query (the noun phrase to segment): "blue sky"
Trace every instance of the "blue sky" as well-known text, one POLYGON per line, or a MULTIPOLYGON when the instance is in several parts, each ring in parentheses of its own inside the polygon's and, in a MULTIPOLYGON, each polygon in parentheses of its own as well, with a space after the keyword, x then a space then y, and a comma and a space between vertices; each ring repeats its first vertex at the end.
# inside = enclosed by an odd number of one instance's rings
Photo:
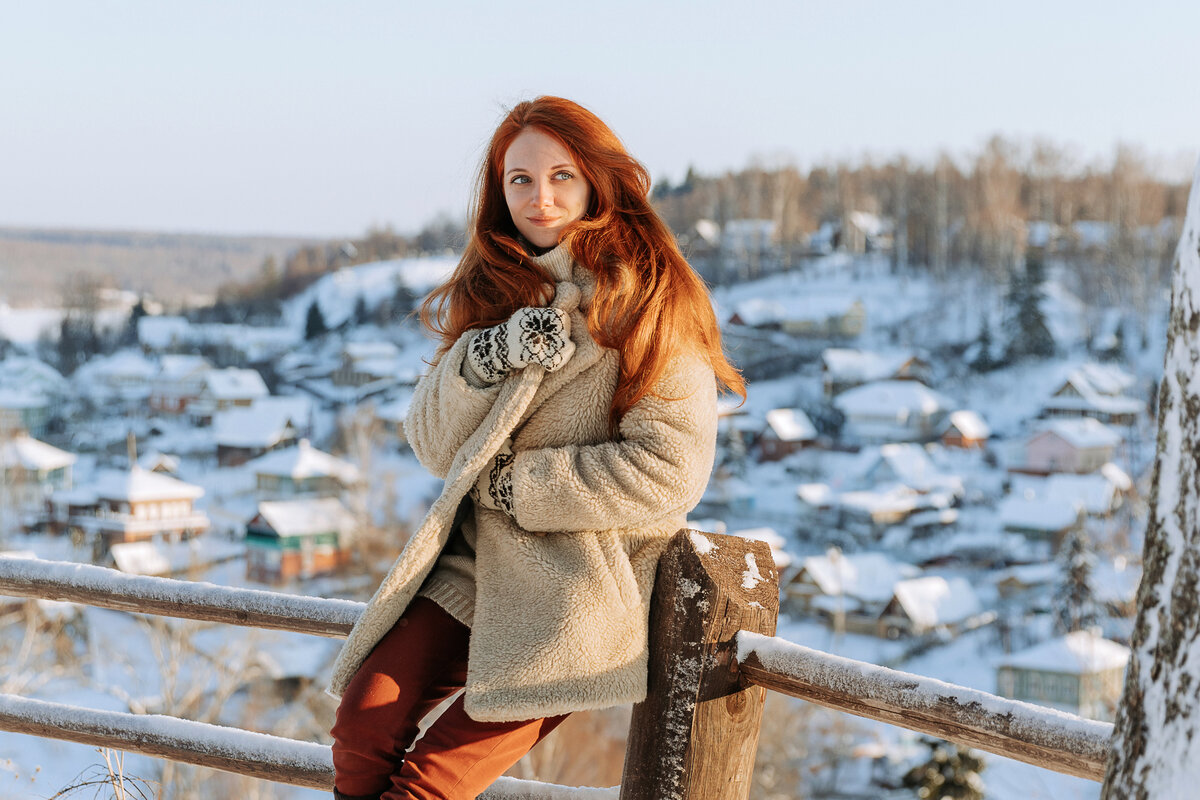
POLYGON ((518 7, 492 2, 323 2, 63 1, 5 3, 0 41, 0 224, 352 236, 375 224, 413 230, 440 212, 463 214, 482 146, 507 105, 540 93, 567 95, 599 113, 658 178, 678 179, 690 163, 707 172, 743 167, 752 159, 808 165, 830 158, 971 152, 995 132, 1027 139, 1040 135, 1073 148, 1080 163, 1105 161, 1118 141, 1137 145, 1185 180, 1200 149, 1200 61, 1194 42, 1200 23, 1198 3, 1034 2, 657 2, 568 3, 518 7))

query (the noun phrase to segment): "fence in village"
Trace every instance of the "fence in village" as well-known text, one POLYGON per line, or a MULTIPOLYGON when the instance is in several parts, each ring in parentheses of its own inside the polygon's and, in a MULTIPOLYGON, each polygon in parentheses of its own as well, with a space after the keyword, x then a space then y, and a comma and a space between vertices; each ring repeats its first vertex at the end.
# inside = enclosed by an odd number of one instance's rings
MULTIPOLYGON (((1105 776, 1112 725, 813 650, 774 636, 778 610, 778 578, 767 544, 725 535, 682 531, 673 538, 660 564, 651 615, 649 698, 634 707, 621 786, 607 789, 575 789, 504 778, 482 796, 491 800, 530 798, 610 798, 624 800, 728 800, 748 797, 765 691, 779 691, 817 704, 932 735, 1059 772, 1099 781, 1105 776)), ((332 788, 331 756, 327 746, 164 716, 106 712, 0 694, 0 729, 130 751, 278 782, 323 789, 332 788)), ((334 637, 346 636, 364 607, 359 603, 124 574, 96 566, 0 557, 0 594, 75 602, 118 610, 334 637)))

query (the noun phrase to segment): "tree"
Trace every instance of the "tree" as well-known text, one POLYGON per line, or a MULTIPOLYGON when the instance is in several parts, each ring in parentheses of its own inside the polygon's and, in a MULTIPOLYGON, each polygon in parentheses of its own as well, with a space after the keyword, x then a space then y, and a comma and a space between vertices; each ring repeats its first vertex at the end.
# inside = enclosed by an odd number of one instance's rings
POLYGON ((368 324, 370 321, 370 313, 368 310, 364 296, 360 293, 356 298, 353 313, 354 324, 359 326, 368 324))
POLYGON ((930 760, 909 770, 902 778, 902 786, 916 790, 916 796, 922 800, 941 800, 948 797, 957 800, 984 800, 984 785, 980 775, 986 765, 980 754, 970 748, 961 748, 948 742, 932 739, 922 739, 930 749, 930 760))
POLYGON ((1056 347, 1041 308, 1043 296, 1041 286, 1044 281, 1044 266, 1040 255, 1031 252, 1027 254, 1024 271, 1015 271, 1011 274, 1009 287, 1005 299, 1008 312, 1005 328, 1007 339, 1005 358, 1006 363, 1014 363, 1030 357, 1046 358, 1054 355, 1056 347))
POLYGON ((326 333, 328 328, 318 303, 315 298, 309 306, 306 317, 305 328, 305 339, 310 340, 314 339, 326 333))
POLYGON ((979 334, 975 344, 977 352, 969 365, 973 371, 983 373, 994 369, 999 365, 992 355, 993 343, 989 320, 985 314, 982 320, 979 334))
POLYGON ((1082 530, 1067 535, 1059 555, 1059 562, 1061 569, 1060 581, 1055 594, 1055 626, 1060 633, 1068 633, 1092 627, 1099 622, 1099 612, 1091 582, 1095 557, 1090 551, 1088 537, 1082 530))
POLYGON ((1159 401, 1159 427, 1143 559, 1144 571, 1138 594, 1138 614, 1131 641, 1132 650, 1121 707, 1115 724, 1112 752, 1102 793, 1103 799, 1193 797, 1200 780, 1200 709, 1195 688, 1200 685, 1200 660, 1194 656, 1200 637, 1200 598, 1195 589, 1200 580, 1200 413, 1200 384, 1195 377, 1200 371, 1200 163, 1196 168, 1183 233, 1176 252, 1171 315, 1159 401))

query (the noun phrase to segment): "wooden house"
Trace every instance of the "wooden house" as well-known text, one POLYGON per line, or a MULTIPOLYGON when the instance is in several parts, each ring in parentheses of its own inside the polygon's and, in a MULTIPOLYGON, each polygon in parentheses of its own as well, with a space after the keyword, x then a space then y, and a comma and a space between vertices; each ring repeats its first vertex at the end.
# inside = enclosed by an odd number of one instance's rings
POLYGON ((400 358, 401 352, 392 342, 379 341, 375 342, 349 342, 344 345, 339 366, 331 375, 331 382, 337 386, 359 387, 380 381, 396 382, 401 371, 400 358))
POLYGON ((77 459, 75 455, 40 441, 22 431, 13 435, 0 438, 0 508, 17 512, 21 526, 29 529, 37 526, 46 500, 53 492, 72 489, 72 468, 77 459))
POLYGON ((270 397, 259 400, 254 407, 229 409, 215 415, 213 426, 217 460, 220 466, 237 466, 270 452, 294 446, 301 438, 311 434, 311 401, 305 396, 270 397))
POLYGON ((73 490, 52 493, 48 502, 53 528, 77 532, 92 543, 97 558, 107 556, 112 544, 139 541, 178 541, 202 534, 211 526, 207 515, 194 508, 194 501, 205 493, 202 488, 163 474, 152 472, 135 465, 131 470, 104 473, 95 483, 73 490))
POLYGON ((965 449, 983 449, 991 433, 988 425, 978 413, 970 410, 956 410, 949 415, 947 428, 941 437, 941 441, 944 446, 965 449))
POLYGON ((354 518, 336 498, 310 498, 279 501, 263 501, 258 504, 258 511, 246 525, 247 578, 266 583, 283 583, 297 578, 305 579, 332 572, 345 562, 348 552, 345 548, 355 528, 354 518))
POLYGON ((883 380, 915 380, 927 384, 931 381, 931 364, 911 352, 883 353, 847 348, 827 348, 822 354, 822 383, 825 397, 832 398, 846 391, 871 382, 883 380))
POLYGON ((1115 450, 1122 440, 1120 435, 1097 420, 1088 418, 1054 420, 1027 440, 1025 447, 1025 464, 1011 469, 1032 474, 1070 473, 1081 474, 1096 471, 1112 460, 1115 450))
POLYGON ((1131 653, 1129 648, 1104 638, 1092 631, 1076 631, 1005 657, 997 665, 997 695, 1051 707, 1096 720, 1112 721, 1123 690, 1125 669, 1131 653))
POLYGON ((188 406, 199 398, 204 387, 204 377, 213 367, 205 358, 192 355, 163 355, 160 360, 160 371, 152 382, 149 398, 149 406, 152 412, 161 414, 178 415, 183 414, 188 410, 188 406))
POLYGON ((973 618, 980 616, 982 612, 978 599, 969 582, 963 578, 946 579, 940 576, 926 576, 899 581, 892 589, 892 595, 878 620, 878 635, 891 639, 928 634, 939 630, 955 635, 970 625, 973 618))
POLYGON ((255 476, 257 496, 261 499, 284 499, 296 497, 336 497, 359 481, 359 472, 355 466, 313 447, 307 439, 300 439, 296 447, 275 450, 249 462, 247 466, 255 476))
POLYGON ((782 596, 799 616, 817 616, 827 623, 843 625, 846 630, 875 634, 878 617, 892 595, 892 588, 899 581, 917 576, 921 571, 915 566, 895 561, 886 554, 873 552, 846 554, 834 549, 825 555, 805 558, 796 568, 786 573, 782 583, 782 596))
POLYGON ((863 444, 894 442, 926 442, 935 440, 945 428, 945 422, 954 404, 948 398, 917 381, 905 380, 889 380, 870 383, 845 392, 835 398, 834 405, 846 416, 842 435, 849 440, 863 444))
POLYGON ((36 391, 14 388, 0 390, 0 435, 24 432, 36 437, 45 435, 55 404, 50 397, 36 391))
POLYGON ((791 408, 778 408, 767 412, 765 416, 765 425, 757 440, 761 461, 777 461, 800 450, 814 442, 817 437, 816 429, 803 410, 791 408))
POLYGON ((1050 552, 1056 552, 1069 533, 1082 529, 1086 513, 1082 504, 1078 500, 1023 494, 1010 494, 1001 502, 998 510, 1002 529, 1007 532, 1021 534, 1031 541, 1047 543, 1050 552))
POLYGON ((1052 394, 1043 407, 1043 415, 1050 417, 1073 418, 1090 418, 1106 424, 1121 425, 1132 425, 1145 410, 1145 403, 1123 394, 1135 385, 1134 377, 1114 365, 1086 364, 1071 372, 1062 384, 1052 394))
POLYGON ((189 403, 189 412, 194 422, 200 425, 211 425, 217 413, 237 408, 249 408, 258 400, 269 395, 267 387, 260 374, 255 369, 227 368, 207 371, 203 377, 203 385, 196 399, 189 403))

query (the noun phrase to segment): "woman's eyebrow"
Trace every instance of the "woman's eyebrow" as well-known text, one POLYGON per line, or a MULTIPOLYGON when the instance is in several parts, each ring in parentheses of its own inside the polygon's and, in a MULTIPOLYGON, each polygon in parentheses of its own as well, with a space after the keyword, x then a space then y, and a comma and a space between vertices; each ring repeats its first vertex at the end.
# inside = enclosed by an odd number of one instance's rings
MULTIPOLYGON (((560 170, 565 168, 578 169, 573 162, 566 162, 560 164, 554 165, 549 168, 550 171, 560 170)), ((519 166, 511 168, 504 173, 506 175, 516 172, 528 172, 531 170, 519 166)))

